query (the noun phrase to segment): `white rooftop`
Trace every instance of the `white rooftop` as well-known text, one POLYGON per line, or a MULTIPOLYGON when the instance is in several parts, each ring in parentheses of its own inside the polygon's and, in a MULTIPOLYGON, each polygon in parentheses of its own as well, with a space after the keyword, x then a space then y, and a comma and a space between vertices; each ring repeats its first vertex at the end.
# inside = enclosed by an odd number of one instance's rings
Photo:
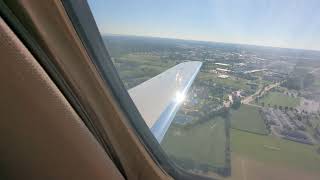
POLYGON ((230 77, 227 75, 219 75, 218 77, 223 79, 228 78, 230 77))
POLYGON ((230 72, 230 70, 221 68, 216 68, 217 71, 230 72))
POLYGON ((217 65, 226 66, 230 66, 230 64, 220 63, 214 63, 217 65))

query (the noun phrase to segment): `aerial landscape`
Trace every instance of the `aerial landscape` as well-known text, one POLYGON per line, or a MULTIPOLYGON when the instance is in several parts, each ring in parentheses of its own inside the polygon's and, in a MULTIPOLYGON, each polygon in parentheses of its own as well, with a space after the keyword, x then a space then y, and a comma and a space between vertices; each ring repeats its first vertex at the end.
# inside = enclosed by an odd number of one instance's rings
POLYGON ((126 88, 130 89, 172 67, 180 63, 190 61, 201 61, 203 65, 161 144, 162 148, 177 165, 190 172, 207 176, 229 179, 284 179, 319 179, 320 173, 320 51, 280 48, 239 44, 235 44, 148 37, 116 35, 104 35, 103 39, 110 53, 113 62, 126 88))

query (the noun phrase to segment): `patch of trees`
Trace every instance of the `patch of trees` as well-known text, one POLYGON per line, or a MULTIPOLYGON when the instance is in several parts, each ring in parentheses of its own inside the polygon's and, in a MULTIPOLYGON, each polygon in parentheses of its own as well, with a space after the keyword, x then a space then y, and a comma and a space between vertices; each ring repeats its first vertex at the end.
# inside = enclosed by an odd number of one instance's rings
POLYGON ((109 50, 113 56, 120 56, 127 53, 138 52, 174 52, 186 50, 178 45, 184 41, 182 41, 172 39, 172 40, 161 38, 150 38, 146 37, 130 36, 103 36, 103 39, 104 43, 109 45, 108 51, 109 50))
MULTIPOLYGON (((271 106, 271 104, 267 104, 267 107, 271 108, 271 107, 274 109, 278 109, 285 112, 292 111, 296 111, 297 113, 298 110, 293 108, 293 107, 284 106, 273 104, 275 105, 271 106)), ((265 107, 266 105, 263 101, 261 104, 262 107, 265 107)))
POLYGON ((230 141, 230 132, 231 122, 229 117, 227 118, 226 118, 224 122, 225 122, 225 134, 226 138, 225 149, 225 165, 226 163, 224 171, 219 174, 221 174, 225 176, 230 176, 231 174, 231 158, 230 141))
POLYGON ((233 96, 233 102, 231 106, 231 108, 235 109, 239 109, 241 105, 241 98, 237 96, 233 96))
POLYGON ((219 116, 223 118, 228 118, 230 115, 229 108, 223 107, 221 109, 209 112, 199 113, 198 116, 198 120, 196 121, 192 121, 192 122, 185 125, 185 128, 190 128, 200 124, 204 123, 213 119, 213 117, 217 117, 219 116))
POLYGON ((299 90, 310 87, 314 82, 315 80, 315 76, 310 73, 296 73, 298 74, 294 74, 290 75, 282 85, 283 86, 289 89, 299 90))
POLYGON ((271 130, 271 125, 275 125, 273 123, 273 121, 269 121, 265 112, 261 109, 259 109, 259 113, 262 117, 264 121, 266 128, 268 132, 269 133, 262 134, 265 135, 270 134, 271 130))

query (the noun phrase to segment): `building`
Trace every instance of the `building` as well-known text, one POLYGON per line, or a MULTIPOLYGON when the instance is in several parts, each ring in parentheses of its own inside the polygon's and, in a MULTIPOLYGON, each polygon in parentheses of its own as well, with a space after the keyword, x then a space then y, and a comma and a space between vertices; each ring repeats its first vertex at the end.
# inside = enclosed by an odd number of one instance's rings
POLYGON ((229 76, 227 75, 222 74, 217 77, 224 79, 229 78, 229 76))
POLYGON ((225 72, 230 72, 230 70, 221 68, 216 68, 216 71, 222 72, 227 73, 225 72))

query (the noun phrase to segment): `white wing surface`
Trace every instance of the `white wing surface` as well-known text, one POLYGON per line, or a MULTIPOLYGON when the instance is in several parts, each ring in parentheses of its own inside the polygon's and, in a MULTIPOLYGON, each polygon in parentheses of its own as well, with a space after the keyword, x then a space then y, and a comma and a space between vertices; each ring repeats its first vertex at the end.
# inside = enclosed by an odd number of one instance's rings
POLYGON ((129 93, 134 102, 145 121, 158 141, 161 142, 183 100, 187 92, 200 69, 202 62, 195 61, 192 61, 179 64, 148 80, 133 88, 129 90, 129 93))

